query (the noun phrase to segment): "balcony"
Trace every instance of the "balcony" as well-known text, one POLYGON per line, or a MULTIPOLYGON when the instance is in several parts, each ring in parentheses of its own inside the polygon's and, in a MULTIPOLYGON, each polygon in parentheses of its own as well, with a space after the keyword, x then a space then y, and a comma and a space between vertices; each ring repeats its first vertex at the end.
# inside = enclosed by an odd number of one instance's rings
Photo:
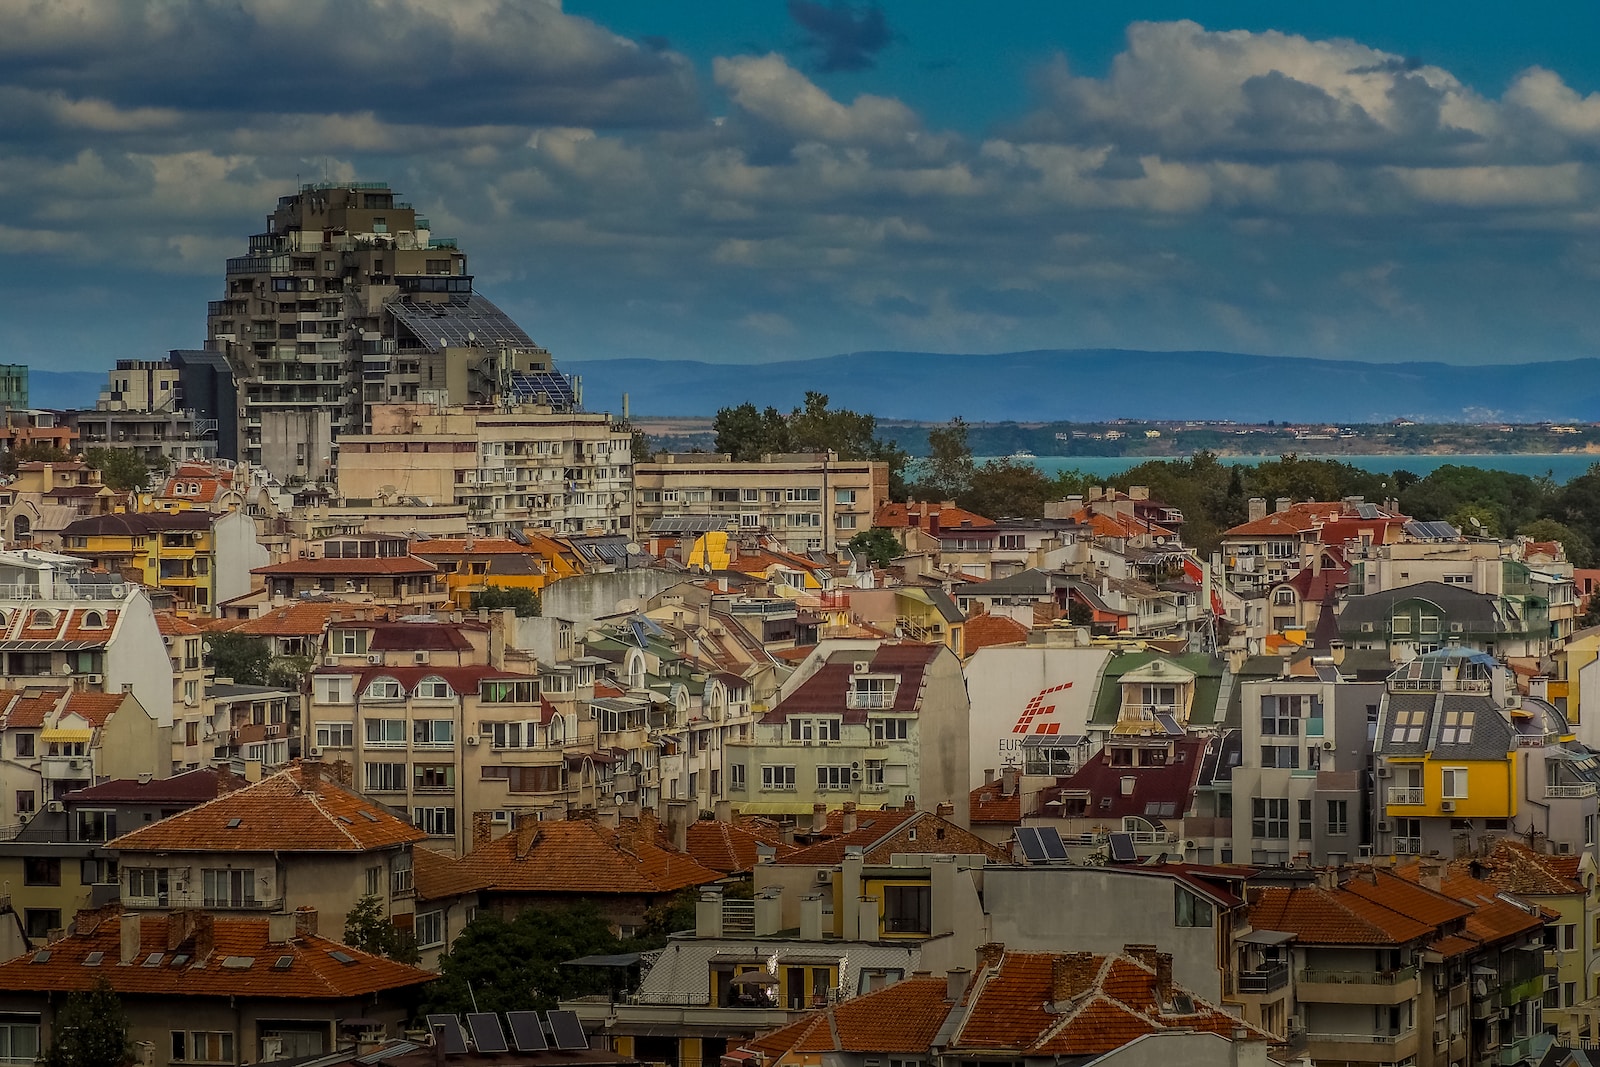
POLYGON ((148 910, 197 909, 215 911, 240 911, 275 912, 281 909, 284 902, 282 897, 262 899, 242 899, 208 898, 201 894, 177 893, 165 893, 155 896, 140 896, 124 895, 121 899, 124 908, 148 910))
POLYGON ((1561 785, 1551 784, 1546 786, 1545 795, 1546 799, 1578 799, 1595 796, 1598 790, 1594 783, 1584 783, 1582 784, 1565 784, 1561 785))
POLYGON ((1400 787, 1389 787, 1388 792, 1388 804, 1399 806, 1422 806, 1425 802, 1425 792, 1424 788, 1400 787))
POLYGON ((1419 992, 1417 969, 1413 966, 1394 971, 1383 972, 1350 970, 1303 969, 1297 976, 1296 998, 1302 1002, 1311 1003, 1364 1004, 1380 1006, 1393 1006, 1415 998, 1419 992))
POLYGON ((1237 977, 1237 987, 1239 994, 1260 996, 1274 992, 1287 986, 1290 974, 1288 963, 1277 963, 1260 968, 1240 972, 1237 977))
POLYGON ((1390 1063, 1414 1056, 1418 1048, 1418 1037, 1415 1028, 1405 1030, 1360 1034, 1334 1033, 1307 1031, 1306 1038, 1311 1058, 1314 1062, 1331 1061, 1390 1063))

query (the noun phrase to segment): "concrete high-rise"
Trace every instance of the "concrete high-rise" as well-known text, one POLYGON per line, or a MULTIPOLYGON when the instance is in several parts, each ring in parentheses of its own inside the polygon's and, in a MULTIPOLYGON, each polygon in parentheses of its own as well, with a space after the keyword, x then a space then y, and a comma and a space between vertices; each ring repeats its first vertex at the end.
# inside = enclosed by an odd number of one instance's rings
POLYGON ((480 404, 502 400, 536 402, 562 412, 579 408, 576 381, 554 372, 549 354, 493 303, 474 292, 466 257, 454 239, 432 236, 430 223, 382 182, 304 184, 297 194, 281 197, 263 232, 249 237, 248 254, 227 260, 225 297, 208 305, 207 348, 227 357, 239 394, 238 456, 285 480, 321 480, 332 476, 340 435, 370 432, 372 406, 393 403, 480 404))

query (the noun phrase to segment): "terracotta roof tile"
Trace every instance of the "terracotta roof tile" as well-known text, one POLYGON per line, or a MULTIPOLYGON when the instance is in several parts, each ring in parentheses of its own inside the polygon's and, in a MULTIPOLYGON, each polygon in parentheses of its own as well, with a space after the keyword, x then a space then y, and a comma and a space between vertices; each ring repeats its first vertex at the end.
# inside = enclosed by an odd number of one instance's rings
POLYGON ((174 998, 204 998, 344 999, 418 986, 437 977, 429 972, 369 954, 317 935, 300 935, 279 943, 269 940, 269 919, 194 916, 197 931, 210 924, 211 951, 196 953, 204 934, 171 943, 168 930, 176 917, 152 913, 135 917, 101 912, 80 915, 84 927, 39 949, 0 965, 0 986, 13 992, 60 992, 90 989, 102 977, 121 995, 137 994, 174 998), (120 965, 122 924, 139 919, 139 966, 120 965), (101 965, 84 964, 91 951, 101 953, 101 965), (162 961, 157 966, 142 965, 155 955, 162 961), (340 952, 350 963, 334 959, 333 952, 340 952))
POLYGON ((131 698, 131 694, 78 691, 70 693, 64 706, 61 710, 62 714, 75 714, 97 727, 104 726, 107 720, 131 698))
POLYGON ((302 601, 276 608, 237 627, 238 632, 254 636, 279 636, 286 637, 320 635, 327 626, 330 615, 340 612, 343 618, 349 618, 353 613, 350 603, 335 601, 302 601))
POLYGON ((932 517, 937 516, 939 530, 958 529, 996 531, 997 526, 994 520, 958 507, 935 503, 911 502, 913 503, 889 503, 878 506, 874 514, 873 525, 892 529, 912 527, 926 530, 930 528, 932 517))
POLYGON ((1006 616, 986 613, 981 613, 967 617, 962 634, 962 654, 969 656, 981 648, 1022 642, 1026 640, 1030 631, 1028 627, 1006 616))
POLYGON ((200 768, 167 778, 144 781, 136 779, 115 779, 72 792, 65 798, 74 801, 110 803, 161 803, 165 802, 200 803, 246 786, 246 780, 227 771, 213 768, 200 768))
POLYGON ((276 576, 430 574, 438 572, 435 565, 423 559, 409 556, 405 557, 321 558, 298 559, 251 569, 253 574, 276 576))
POLYGON ((796 851, 795 846, 784 842, 781 831, 753 820, 737 823, 714 820, 700 820, 691 824, 686 831, 686 853, 705 867, 725 873, 742 873, 753 869, 759 861, 762 845, 779 857, 796 851))
POLYGON ((946 1000, 947 982, 942 978, 914 976, 872 993, 846 1001, 824 1011, 812 1013, 794 1023, 749 1042, 746 1047, 776 1056, 790 1053, 798 1055, 840 1051, 927 1054, 953 1005, 946 1000))
POLYGON ((660 846, 653 827, 646 830, 635 820, 625 820, 621 829, 613 829, 586 818, 542 822, 524 821, 511 832, 475 850, 458 861, 464 874, 474 877, 484 888, 498 892, 577 894, 662 894, 719 880, 723 873, 704 866, 687 855, 660 846))
POLYGON ((190 810, 141 827, 119 837, 108 846, 125 852, 224 851, 346 852, 378 849, 420 841, 427 835, 381 807, 322 777, 310 779, 303 763, 298 763, 246 788, 225 795, 190 810))
POLYGON ((474 892, 482 888, 482 880, 463 865, 459 860, 429 848, 419 846, 412 849, 414 886, 418 900, 431 901, 446 899, 474 892))
POLYGON ((970 822, 976 824, 990 824, 1019 825, 1022 819, 1022 795, 1020 789, 1014 789, 1008 797, 1003 792, 1001 782, 997 781, 974 788, 969 795, 970 822))
POLYGON ((954 853, 971 855, 984 854, 993 862, 1007 863, 1011 861, 1008 853, 958 825, 931 812, 898 808, 879 811, 864 810, 856 813, 857 828, 847 833, 843 829, 844 812, 831 812, 823 832, 812 835, 820 839, 776 860, 780 864, 828 866, 841 862, 849 847, 861 847, 865 863, 888 864, 894 855, 954 853), (914 840, 907 834, 913 821, 917 832, 914 840))
POLYGON ((943 649, 943 645, 886 642, 873 649, 869 659, 865 652, 847 652, 836 654, 760 720, 764 724, 783 724, 791 714, 840 713, 845 723, 866 723, 870 709, 846 707, 856 660, 868 658, 871 672, 898 675, 892 708, 882 709, 902 714, 918 711, 926 671, 943 649))
POLYGON ((171 612, 156 612, 155 616, 159 631, 163 637, 184 636, 192 636, 204 633, 204 629, 194 623, 171 612))

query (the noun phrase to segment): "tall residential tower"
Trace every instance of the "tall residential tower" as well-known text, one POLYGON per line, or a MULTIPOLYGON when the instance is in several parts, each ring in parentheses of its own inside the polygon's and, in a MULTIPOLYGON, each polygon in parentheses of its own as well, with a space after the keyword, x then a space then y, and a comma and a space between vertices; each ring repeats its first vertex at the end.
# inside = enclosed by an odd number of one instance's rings
POLYGON ((553 371, 550 355, 494 304, 474 292, 466 257, 453 238, 433 237, 429 223, 382 182, 304 184, 297 194, 281 197, 263 232, 249 238, 248 254, 227 260, 225 298, 208 304, 207 347, 226 356, 239 387, 239 456, 285 480, 317 480, 331 477, 341 435, 370 432, 372 405, 394 403, 480 404, 504 399, 544 404, 556 411, 573 411, 580 405, 575 381, 553 371))

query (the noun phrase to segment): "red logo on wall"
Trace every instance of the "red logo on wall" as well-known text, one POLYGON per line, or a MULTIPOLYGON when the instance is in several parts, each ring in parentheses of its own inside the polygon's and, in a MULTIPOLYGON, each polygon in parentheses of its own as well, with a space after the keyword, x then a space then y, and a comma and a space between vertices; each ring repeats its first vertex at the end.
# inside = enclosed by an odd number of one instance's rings
POLYGON ((1052 701, 1047 702, 1052 695, 1071 688, 1073 683, 1069 682, 1042 690, 1030 700, 1011 731, 1015 734, 1026 734, 1031 733, 1043 735, 1059 734, 1060 722, 1034 723, 1035 719, 1053 714, 1057 705, 1052 701))

